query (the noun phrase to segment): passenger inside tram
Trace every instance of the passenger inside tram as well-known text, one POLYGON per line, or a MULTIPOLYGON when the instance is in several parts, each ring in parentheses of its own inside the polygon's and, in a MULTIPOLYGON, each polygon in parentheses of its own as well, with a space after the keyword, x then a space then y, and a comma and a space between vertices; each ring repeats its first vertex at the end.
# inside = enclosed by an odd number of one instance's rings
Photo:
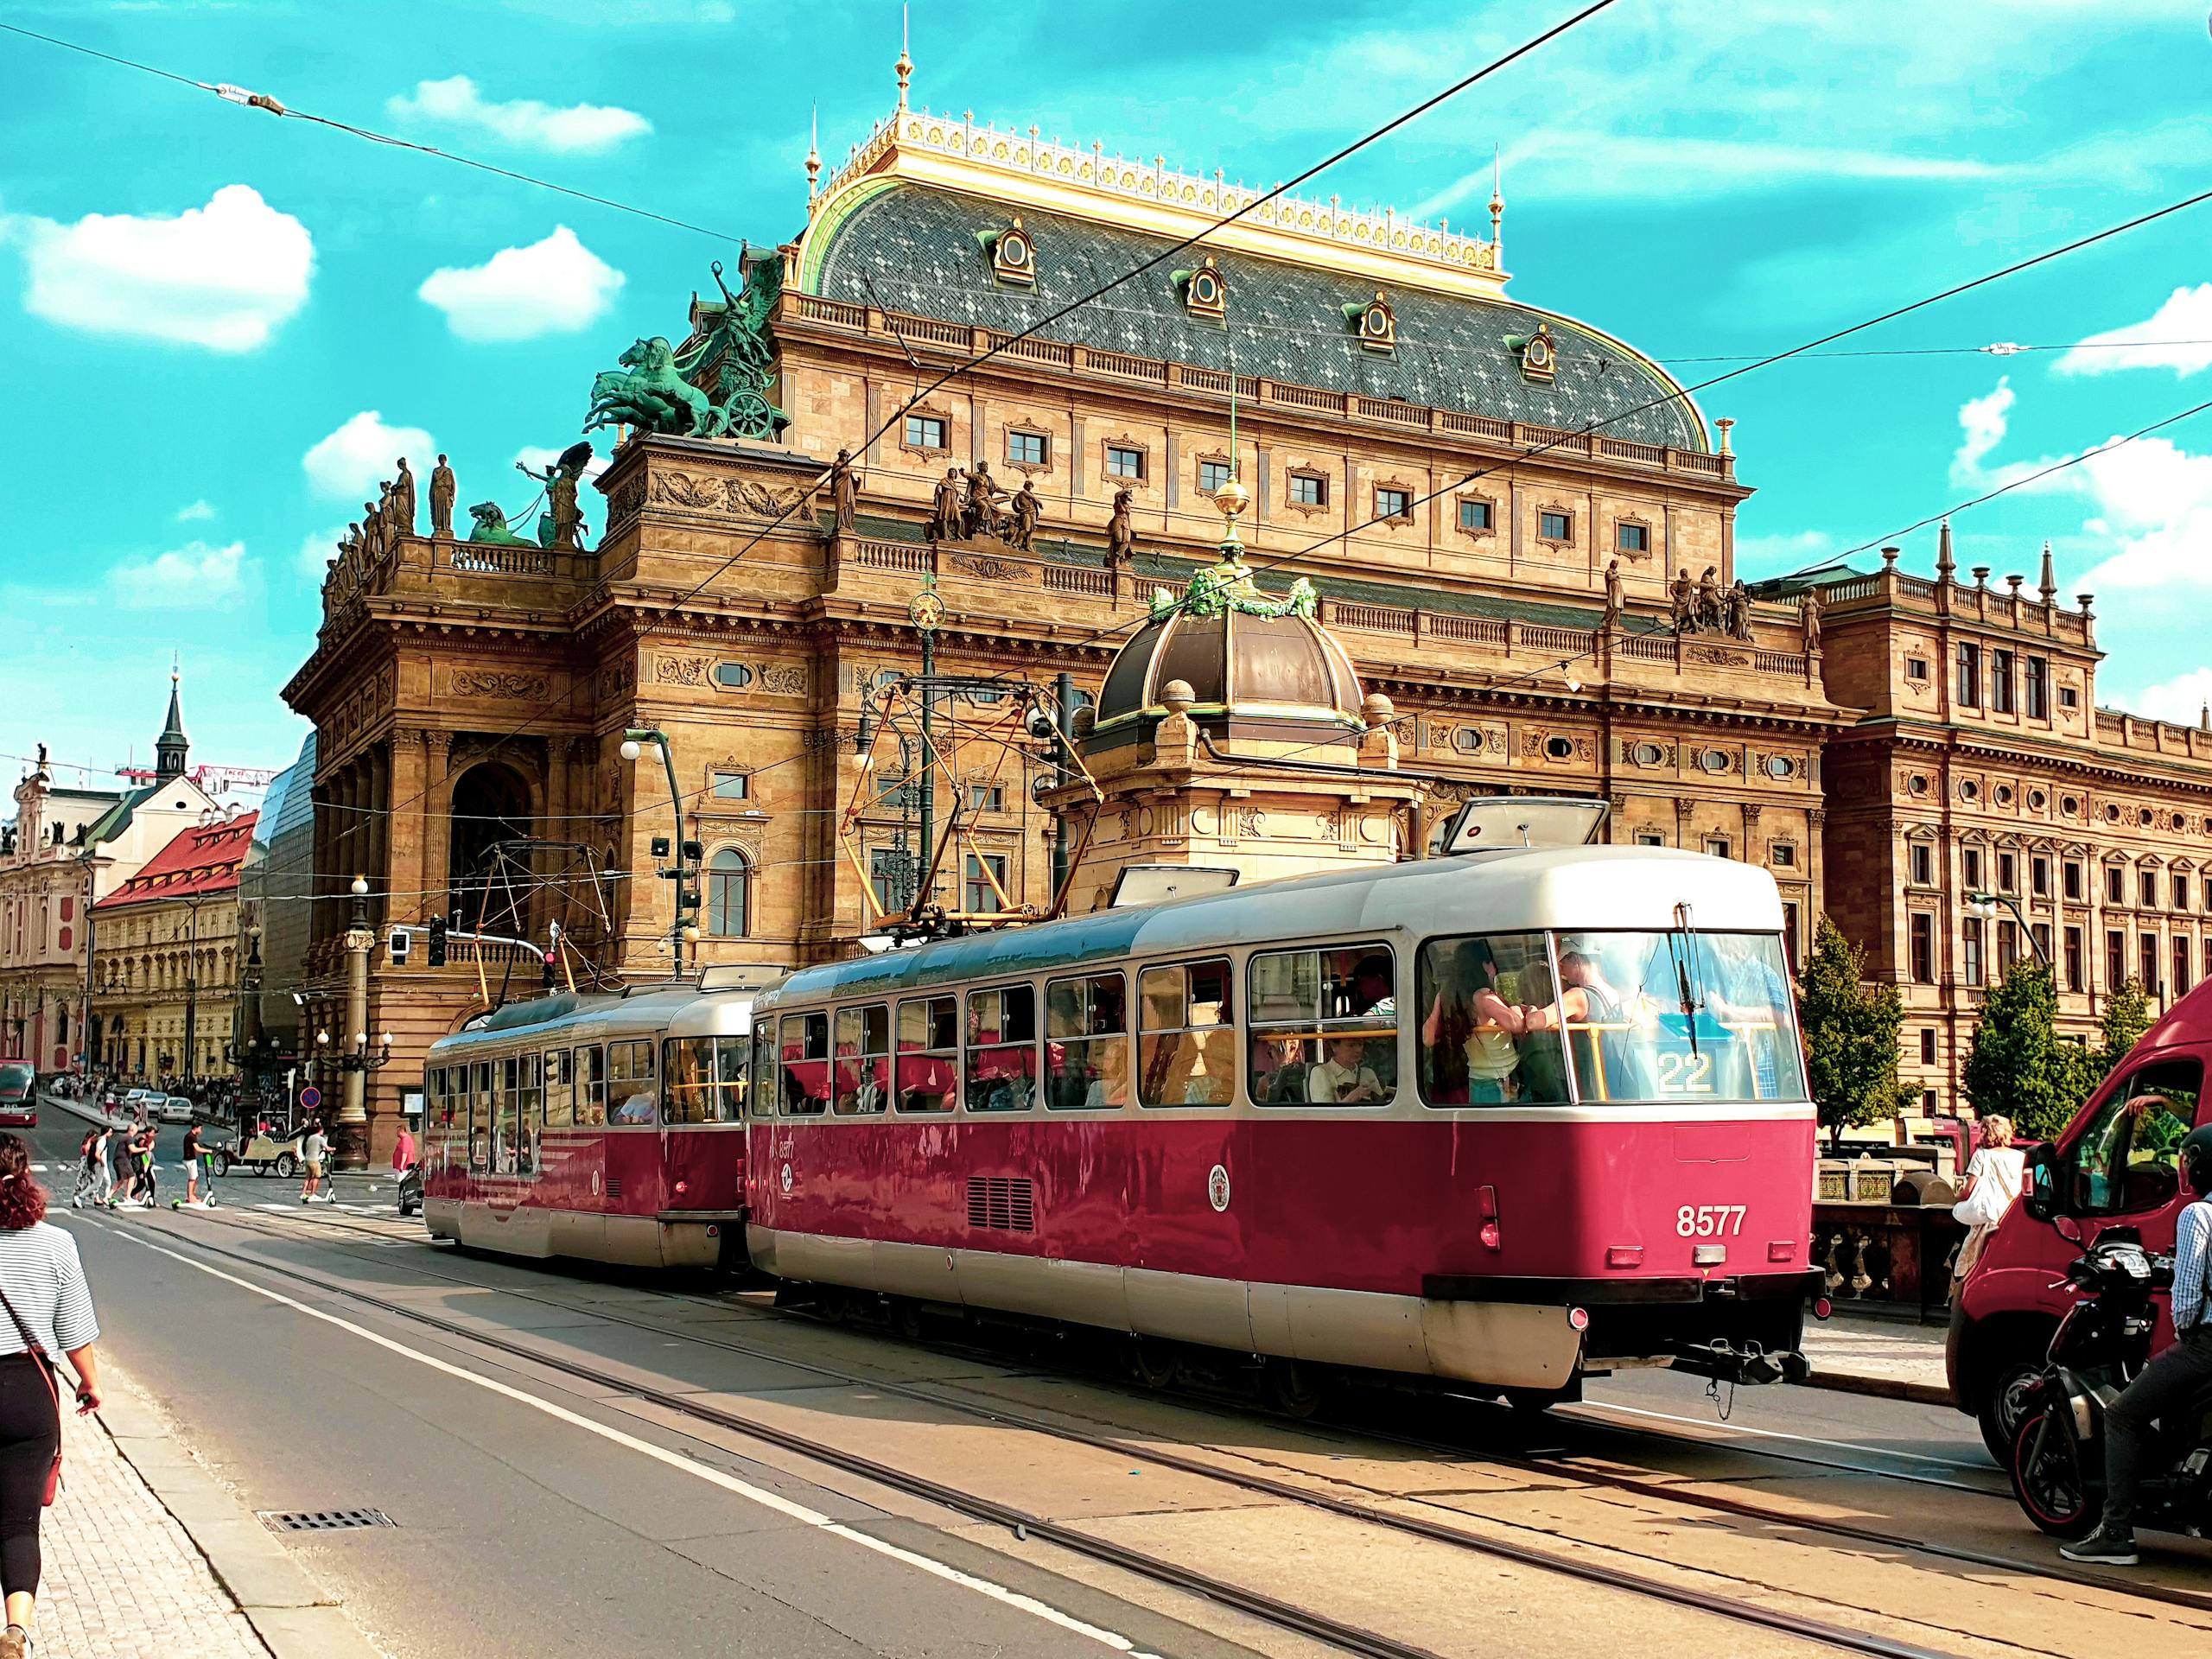
POLYGON ((1309 1068, 1307 1074, 1307 1098, 1311 1103, 1370 1103, 1388 1098, 1375 1069, 1365 1063, 1367 1042, 1359 1037, 1336 1038, 1326 1044, 1328 1058, 1309 1068))
POLYGON ((1424 1010, 1416 1052, 1423 1097, 1433 1107, 1516 1103, 1557 1104, 1567 1098, 1558 1034, 1531 1027, 1529 1016, 1556 997, 1541 933, 1466 936, 1429 942, 1421 950, 1417 1005, 1424 1010))
POLYGON ((1389 951, 1373 946, 1260 953, 1252 957, 1249 971, 1249 1097, 1258 1105, 1383 1104, 1395 1097, 1397 1077, 1395 959, 1389 951))

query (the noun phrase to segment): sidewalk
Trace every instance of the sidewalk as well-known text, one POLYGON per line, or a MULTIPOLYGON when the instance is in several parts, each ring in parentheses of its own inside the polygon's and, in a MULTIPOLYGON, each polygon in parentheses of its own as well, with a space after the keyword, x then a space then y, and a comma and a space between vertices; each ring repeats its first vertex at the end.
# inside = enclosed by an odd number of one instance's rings
POLYGON ((1945 1332, 1942 1328, 1853 1316, 1840 1312, 1828 1321, 1807 1320, 1803 1349, 1813 1368, 1808 1386, 1947 1407, 1954 1403, 1945 1370, 1945 1332))
POLYGON ((191 1456, 156 1408, 108 1364, 106 1402, 97 1420, 65 1416, 64 1491, 46 1516, 42 1535, 44 1573, 35 1635, 41 1659, 378 1659, 376 1650, 261 1522, 191 1456))

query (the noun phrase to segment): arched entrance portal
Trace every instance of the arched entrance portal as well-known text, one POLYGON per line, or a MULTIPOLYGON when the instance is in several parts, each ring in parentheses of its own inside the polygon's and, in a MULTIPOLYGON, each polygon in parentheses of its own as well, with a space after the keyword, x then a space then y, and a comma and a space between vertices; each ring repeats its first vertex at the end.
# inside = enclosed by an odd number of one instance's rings
POLYGON ((449 838, 450 904, 462 930, 517 937, 527 936, 529 909, 526 879, 511 865, 505 876, 497 872, 499 844, 524 839, 533 834, 530 789, 524 778, 504 762, 484 762, 471 768, 457 782, 453 791, 449 838))

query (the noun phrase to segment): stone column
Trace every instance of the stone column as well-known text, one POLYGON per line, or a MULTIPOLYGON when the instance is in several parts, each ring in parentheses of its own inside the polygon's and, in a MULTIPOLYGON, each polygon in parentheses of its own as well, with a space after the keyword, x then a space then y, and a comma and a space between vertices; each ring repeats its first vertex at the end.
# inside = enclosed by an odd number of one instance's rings
POLYGON ((384 803, 384 864, 387 904, 385 919, 414 918, 439 912, 425 908, 423 863, 424 831, 423 813, 426 778, 424 760, 426 734, 418 728, 396 728, 389 751, 389 763, 384 803))
POLYGON ((414 884, 422 890, 421 912, 424 916, 442 916, 449 910, 452 785, 450 765, 453 734, 432 728, 423 734, 423 787, 409 818, 418 843, 418 880, 414 884))
POLYGON ((365 762, 364 788, 365 868, 372 883, 371 914, 375 922, 382 923, 390 920, 390 893, 392 885, 390 876, 390 810, 393 798, 391 788, 391 744, 388 741, 372 748, 365 762))

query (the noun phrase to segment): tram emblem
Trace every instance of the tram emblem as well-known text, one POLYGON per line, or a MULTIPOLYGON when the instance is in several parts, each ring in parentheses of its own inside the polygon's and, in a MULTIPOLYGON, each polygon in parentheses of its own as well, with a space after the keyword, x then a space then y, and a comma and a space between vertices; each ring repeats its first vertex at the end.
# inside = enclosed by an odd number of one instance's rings
POLYGON ((790 1195, 793 1187, 793 1177, 791 1165, 787 1162, 781 1166, 780 1176, 780 1192, 786 1196, 790 1195))
POLYGON ((1225 1212, 1230 1206, 1231 1192, 1230 1174, 1223 1165, 1216 1164, 1209 1173, 1207 1187, 1209 1200, 1215 1212, 1225 1212))

